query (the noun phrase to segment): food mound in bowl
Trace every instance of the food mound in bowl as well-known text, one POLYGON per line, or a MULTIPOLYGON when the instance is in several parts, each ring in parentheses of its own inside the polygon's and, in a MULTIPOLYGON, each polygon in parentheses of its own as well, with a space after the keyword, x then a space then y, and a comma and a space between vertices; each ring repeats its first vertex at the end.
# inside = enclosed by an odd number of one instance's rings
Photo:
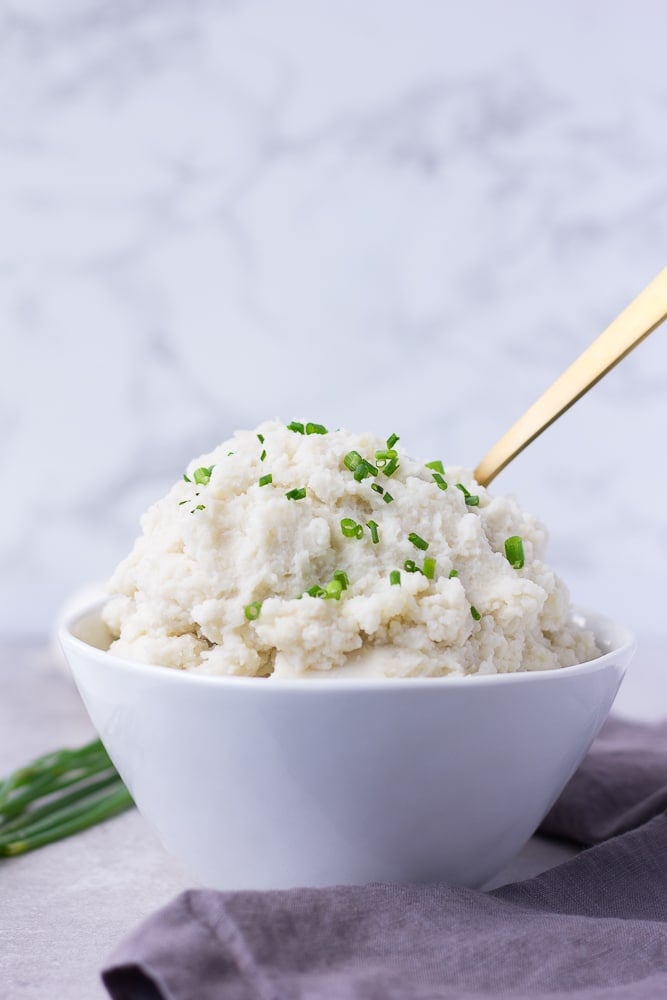
POLYGON ((183 478, 143 516, 143 534, 110 579, 109 590, 117 596, 107 604, 103 616, 114 637, 111 652, 128 659, 208 674, 285 678, 308 677, 436 676, 546 670, 576 664, 600 655, 592 634, 573 623, 566 586, 542 560, 547 542, 544 528, 511 497, 493 497, 465 470, 434 461, 418 461, 403 453, 397 438, 328 430, 319 424, 266 422, 253 431, 240 431, 213 451, 192 462, 183 478))

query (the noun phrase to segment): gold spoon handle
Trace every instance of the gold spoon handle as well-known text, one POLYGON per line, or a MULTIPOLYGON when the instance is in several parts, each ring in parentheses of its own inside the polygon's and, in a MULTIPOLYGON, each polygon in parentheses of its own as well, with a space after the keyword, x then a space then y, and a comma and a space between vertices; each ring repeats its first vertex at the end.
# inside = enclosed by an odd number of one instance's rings
POLYGON ((665 268, 570 366, 490 450, 476 468, 475 479, 482 485, 487 486, 507 464, 594 385, 635 347, 667 318, 667 268, 665 268))

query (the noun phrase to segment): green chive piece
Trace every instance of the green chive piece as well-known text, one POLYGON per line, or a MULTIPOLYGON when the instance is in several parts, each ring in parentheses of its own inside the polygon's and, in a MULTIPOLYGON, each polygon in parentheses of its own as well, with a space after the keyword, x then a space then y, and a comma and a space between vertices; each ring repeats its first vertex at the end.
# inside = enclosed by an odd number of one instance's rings
POLYGON ((233 456, 235 453, 233 451, 229 451, 227 454, 227 457, 233 456))
POLYGON ((359 527, 361 527, 363 534, 363 527, 357 523, 353 518, 343 518, 340 523, 342 535, 349 538, 359 537, 357 533, 359 527))
POLYGON ((466 488, 463 484, 457 482, 456 487, 463 492, 465 499, 465 503, 469 506, 479 506, 479 495, 472 495, 466 488))
POLYGON ((296 433, 304 434, 305 432, 304 424, 296 421, 292 421, 291 423, 287 425, 287 429, 296 433))
POLYGON ((262 487, 272 483, 272 474, 269 473, 259 478, 259 486, 262 487))
POLYGON ((184 474, 183 477, 184 481, 188 483, 190 483, 193 481, 186 475, 188 474, 184 474))
POLYGON ((398 458, 394 457, 387 462, 382 471, 384 475, 388 477, 392 476, 399 466, 398 458))
POLYGON ((408 540, 419 549, 423 551, 427 550, 430 544, 424 540, 418 535, 413 532, 408 535, 408 540))
POLYGON ((386 449, 384 450, 379 450, 375 452, 375 456, 378 467, 382 469, 391 461, 397 460, 398 456, 396 451, 393 449, 386 449))
POLYGON ((352 450, 345 455, 343 460, 344 464, 350 471, 354 472, 360 464, 364 462, 363 457, 356 451, 352 450))
POLYGON ((371 489, 381 495, 384 494, 385 490, 384 489, 380 484, 376 483, 372 483, 371 485, 371 489))
POLYGON ((441 474, 437 472, 433 472, 433 478, 439 489, 445 491, 448 487, 448 485, 441 474))
POLYGON ((263 435, 260 433, 258 433, 257 436, 258 439, 261 444, 264 444, 265 439, 263 435))
POLYGON ((333 579, 328 583, 326 584, 323 595, 324 599, 329 599, 340 600, 341 594, 344 588, 341 582, 337 579, 333 579))
POLYGON ((354 476, 355 480, 360 481, 371 476, 376 476, 379 470, 365 459, 358 466, 354 472, 354 476))
POLYGON ((248 621, 254 621, 258 619, 260 615, 262 606, 262 602, 256 600, 245 607, 244 612, 245 616, 248 621))
POLYGON ((323 597, 325 592, 319 585, 315 585, 304 592, 311 597, 323 597))
POLYGON ((392 570, 389 575, 390 583, 392 585, 400 585, 401 579, 400 571, 396 570, 392 570))
POLYGON ((205 509, 205 505, 201 504, 199 504, 190 512, 193 513, 194 513, 195 510, 203 510, 205 509))
POLYGON ((346 467, 353 472, 354 477, 357 481, 361 481, 366 478, 377 475, 378 469, 360 455, 357 451, 353 450, 346 454, 343 460, 346 467))
POLYGON ((481 615, 479 611, 473 606, 471 606, 470 610, 472 618, 476 621, 478 621, 481 619, 481 615))
POLYGON ((520 569, 524 567, 525 558, 522 538, 519 536, 512 536, 506 539, 504 546, 506 558, 514 569, 520 569))
POLYGON ((202 485, 206 485, 209 483, 214 466, 213 465, 209 467, 201 467, 195 470, 193 476, 195 484, 202 485))
POLYGON ((266 458, 267 453, 266 450, 263 449, 260 455, 260 461, 264 461, 266 458))
POLYGON ((416 564, 413 560, 408 559, 404 563, 404 570, 409 573, 420 573, 423 571, 416 564))
POLYGON ((188 500, 181 500, 183 501, 179 501, 178 504, 179 506, 188 503, 188 500))
POLYGON ((385 491, 384 496, 383 494, 383 499, 385 503, 389 503, 393 502, 394 499, 392 495, 385 491))
POLYGON ((456 569, 452 569, 449 574, 449 579, 455 578, 459 575, 457 570, 456 569))
POLYGON ((445 471, 441 460, 435 460, 430 462, 426 463, 426 468, 433 470, 443 476, 445 471))
POLYGON ((349 585, 349 579, 346 573, 342 570, 334 571, 333 579, 340 582, 343 590, 348 589, 349 585))
POLYGON ((305 426, 305 431, 307 435, 316 434, 323 435, 328 433, 327 428, 323 425, 315 423, 309 422, 305 426))
POLYGON ((367 522, 368 529, 369 528, 373 544, 377 544, 379 541, 378 526, 376 522, 372 520, 367 522))
POLYGON ((396 443, 400 440, 399 436, 395 434, 391 434, 386 443, 388 449, 393 449, 396 443))
POLYGON ((424 560, 423 568, 422 572, 425 577, 430 580, 434 580, 435 576, 436 562, 435 558, 427 557, 424 560))
POLYGON ((290 500, 298 500, 302 499, 306 497, 306 488, 305 487, 301 488, 296 488, 289 491, 285 494, 285 497, 290 500))

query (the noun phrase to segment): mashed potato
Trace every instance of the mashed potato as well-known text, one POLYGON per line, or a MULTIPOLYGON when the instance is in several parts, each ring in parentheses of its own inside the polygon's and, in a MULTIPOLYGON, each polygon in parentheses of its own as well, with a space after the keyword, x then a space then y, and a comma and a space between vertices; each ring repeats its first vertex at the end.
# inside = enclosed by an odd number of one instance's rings
POLYGON ((143 535, 112 576, 108 589, 118 597, 108 603, 103 616, 116 639, 111 651, 129 659, 211 674, 283 677, 352 676, 432 676, 543 670, 571 665, 600 655, 592 636, 571 621, 567 589, 543 561, 546 530, 510 497, 493 497, 464 469, 411 459, 401 451, 394 434, 386 440, 369 433, 328 432, 320 425, 269 422, 252 431, 243 431, 191 464, 185 477, 143 516, 143 535))

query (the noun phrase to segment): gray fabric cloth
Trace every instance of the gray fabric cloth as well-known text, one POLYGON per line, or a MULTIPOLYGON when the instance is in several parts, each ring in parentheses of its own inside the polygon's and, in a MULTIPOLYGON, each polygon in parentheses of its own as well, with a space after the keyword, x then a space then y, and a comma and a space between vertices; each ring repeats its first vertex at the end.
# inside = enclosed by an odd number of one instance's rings
POLYGON ((487 893, 444 885, 374 885, 259 893, 200 890, 184 893, 141 925, 116 951, 102 975, 112 1000, 468 1000, 506 996, 519 1000, 656 1000, 667 995, 667 724, 642 727, 611 720, 545 822, 547 833, 596 846, 538 877, 487 893))

